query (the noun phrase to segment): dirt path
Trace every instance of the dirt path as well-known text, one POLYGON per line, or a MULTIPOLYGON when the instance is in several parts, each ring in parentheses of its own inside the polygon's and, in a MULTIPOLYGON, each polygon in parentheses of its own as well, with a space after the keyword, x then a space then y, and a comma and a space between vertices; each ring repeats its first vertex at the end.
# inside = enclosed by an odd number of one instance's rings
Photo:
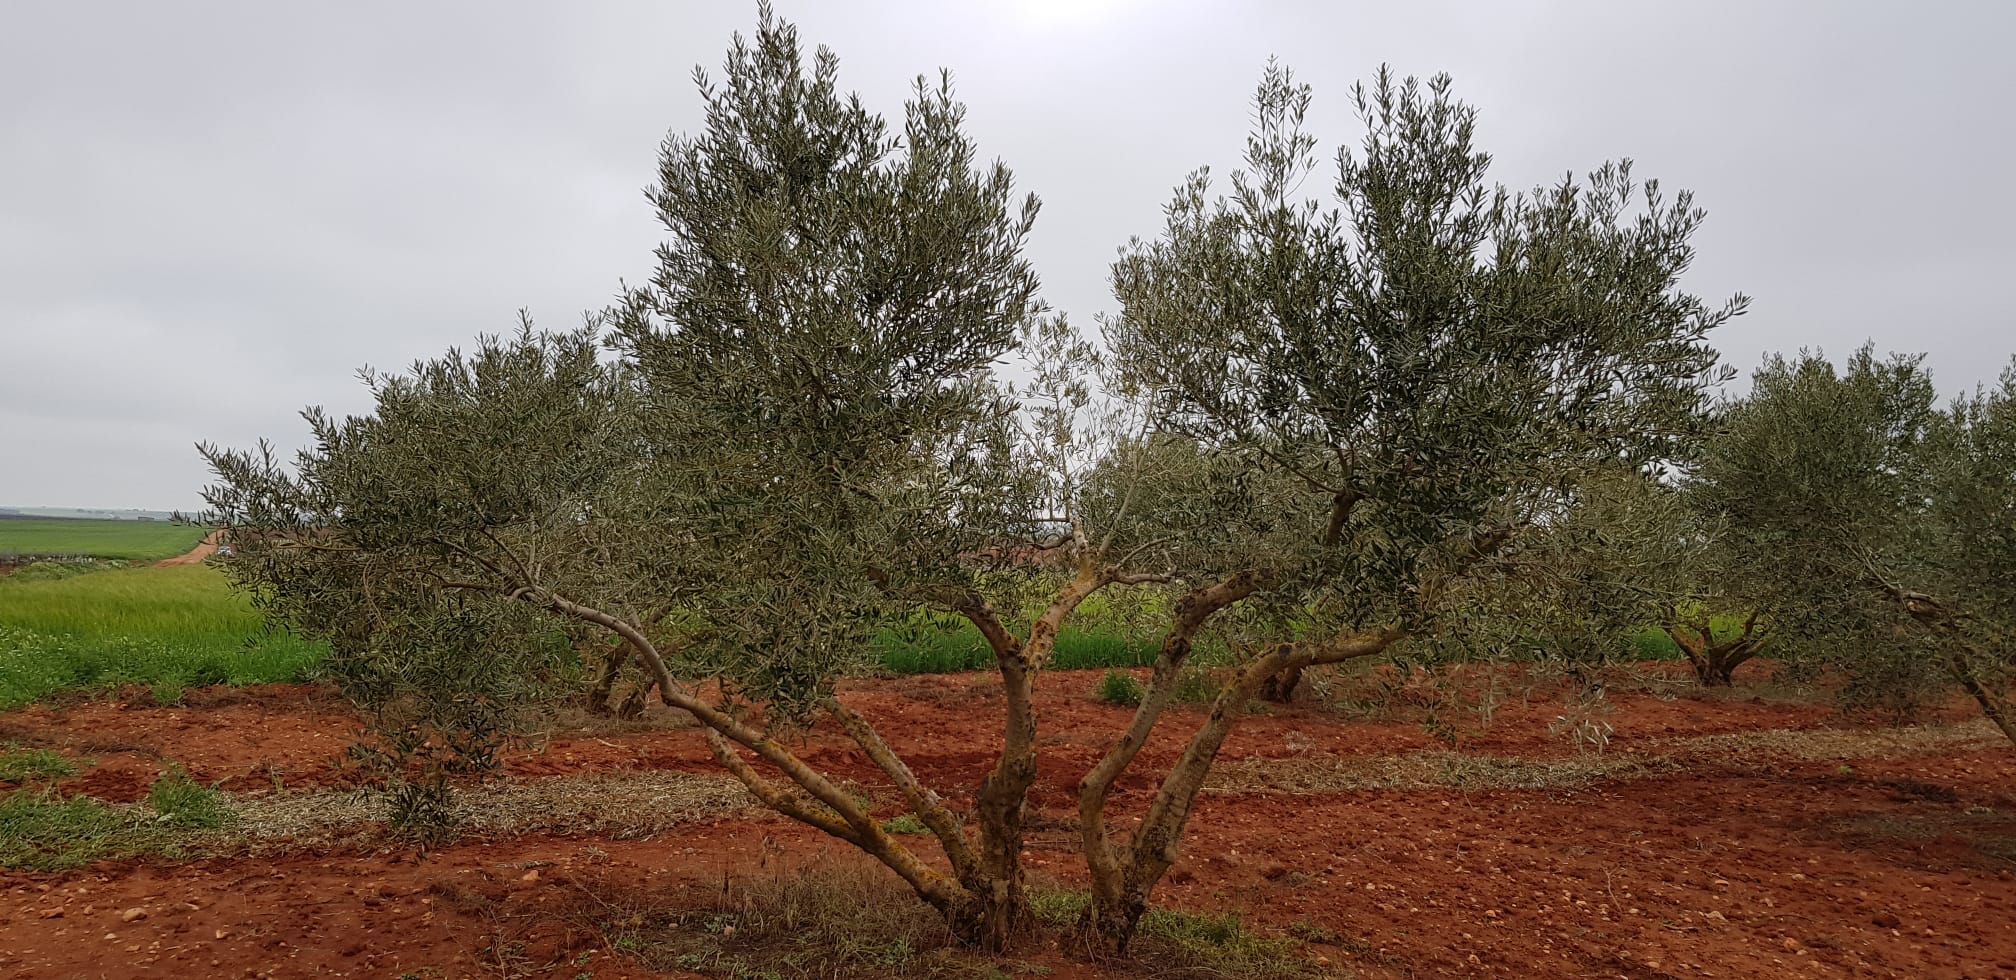
MULTIPOLYGON (((1455 788, 1407 762, 1446 750, 1407 719, 1369 720, 1321 706, 1297 706, 1250 718, 1224 749, 1226 782, 1202 798, 1181 859, 1155 897, 1175 907, 1236 912, 1254 925, 1317 937, 1308 950, 1356 978, 1443 977, 2016 977, 2016 751, 1974 729, 1845 729, 1825 708, 1736 697, 1613 692, 1616 738, 1606 756, 1579 753, 1547 729, 1559 706, 1509 703, 1463 757, 1532 760, 1534 770, 1569 770, 1620 754, 1669 761, 1655 770, 1507 789, 1449 770, 1455 788)), ((368 842, 237 859, 118 862, 61 874, 0 873, 0 975, 45 978, 81 976, 659 976, 604 948, 582 912, 611 886, 647 888, 669 905, 812 861, 858 861, 843 844, 761 813, 634 834, 522 835, 460 843, 425 854, 368 842)), ((166 757, 183 762, 198 779, 247 794, 341 783, 337 757, 357 723, 328 693, 302 685, 195 692, 181 709, 97 702, 0 714, 0 736, 93 762, 64 789, 135 800, 166 757)), ((925 779, 963 799, 984 770, 998 690, 972 675, 870 681, 844 690, 925 779)), ((1091 702, 1097 671, 1048 676, 1029 858, 1034 874, 1082 888, 1069 787, 1092 754, 1125 725, 1127 711, 1091 702)), ((506 760, 514 778, 713 770, 692 730, 620 731, 571 731, 506 760)), ((893 796, 846 741, 815 735, 800 752, 893 805, 893 796)), ((1130 975, 1039 951, 1032 956, 1062 980, 1130 975)), ((1146 803, 1153 781, 1135 777, 1115 802, 1122 823, 1146 803)), ((1160 732, 1141 762, 1159 769, 1180 747, 1160 732)), ((1194 725, 1202 709, 1184 706, 1169 721, 1194 725)))
POLYGON ((216 552, 222 531, 212 531, 187 553, 158 561, 156 566, 176 566, 196 564, 200 563, 216 552))

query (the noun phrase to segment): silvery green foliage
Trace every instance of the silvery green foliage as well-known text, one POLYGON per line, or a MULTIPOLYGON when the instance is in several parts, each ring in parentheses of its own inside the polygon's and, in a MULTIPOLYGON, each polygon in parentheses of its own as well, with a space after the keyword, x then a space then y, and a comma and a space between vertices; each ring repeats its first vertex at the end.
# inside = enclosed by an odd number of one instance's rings
POLYGON ((286 466, 265 445, 252 452, 202 447, 219 480, 205 492, 211 520, 231 528, 234 553, 223 567, 275 623, 331 644, 324 669, 389 732, 414 728, 443 733, 477 733, 472 751, 510 730, 527 710, 570 683, 574 666, 564 625, 507 596, 514 588, 535 587, 593 596, 616 609, 659 599, 636 586, 647 565, 613 567, 600 556, 627 553, 618 542, 640 533, 638 516, 622 508, 637 480, 636 381, 625 368, 599 363, 592 328, 561 335, 534 334, 528 321, 513 338, 483 337, 473 352, 419 362, 404 374, 364 373, 375 400, 371 413, 339 419, 310 408, 311 443, 286 466))
POLYGON ((1924 556, 1928 493, 1928 442, 1940 425, 1935 390, 1919 356, 1878 357, 1865 345, 1840 369, 1814 351, 1789 359, 1774 354, 1754 373, 1751 393, 1725 406, 1688 489, 1701 508, 1723 518, 1729 582, 1759 605, 1772 630, 1774 654, 1791 659, 1848 668, 1852 698, 1907 710, 1946 674, 1921 637, 1905 630, 1910 618, 1893 590, 1909 587, 1924 556))
POLYGON ((918 81, 899 132, 837 88, 837 59, 822 47, 806 67, 794 31, 764 10, 755 38, 735 40, 719 81, 696 75, 708 111, 701 132, 668 138, 652 200, 669 235, 650 283, 629 292, 615 316, 615 343, 642 375, 653 470, 663 470, 689 525, 663 547, 687 550, 715 573, 688 608, 708 629, 687 659, 786 716, 824 696, 835 676, 865 665, 877 627, 968 574, 957 558, 996 541, 1011 521, 1026 519, 1027 482, 1010 459, 1015 405, 991 374, 1038 308, 1036 277, 1020 252, 1038 207, 1033 197, 1016 200, 1006 166, 980 162, 947 79, 918 81))
MULTIPOLYGON (((1160 236, 1131 243, 1112 271, 1122 312, 1106 325, 1123 390, 1151 404, 1159 427, 1232 472, 1253 472, 1215 505, 1270 533, 1292 541, 1291 604, 1327 626, 1420 620, 1483 549, 1554 508, 1591 468, 1652 463, 1676 455, 1692 440, 1708 391, 1721 379, 1706 335, 1742 310, 1742 296, 1714 309, 1676 287, 1694 252, 1688 241, 1704 216, 1684 192, 1669 201, 1654 182, 1636 185, 1625 162, 1523 196, 1486 182, 1490 157, 1472 145, 1476 111, 1452 97, 1448 78, 1398 81, 1386 72, 1352 95, 1368 131, 1360 149, 1337 152, 1334 206, 1298 196, 1317 166, 1315 138, 1302 127, 1312 94, 1283 68, 1270 66, 1255 98, 1258 122, 1228 197, 1212 198, 1209 172, 1198 170, 1177 191, 1160 236)), ((1215 515, 1199 512, 1185 532, 1217 524, 1215 515)))
POLYGON ((695 73, 708 112, 702 131, 667 139, 651 199, 668 233, 654 277, 576 333, 483 340, 476 351, 419 363, 406 376, 368 375, 377 402, 369 415, 340 421, 309 411, 314 444, 288 468, 267 454, 205 449, 221 480, 209 493, 217 517, 252 543, 234 571, 283 622, 343 641, 338 652, 369 649, 379 685, 431 657, 477 658, 503 674, 522 675, 498 656, 535 636, 522 607, 554 614, 546 630, 583 631, 568 603, 683 636, 681 671, 721 677, 728 693, 769 703, 773 717, 793 717, 829 690, 835 676, 865 664, 874 630, 929 598, 973 583, 972 553, 1027 524, 1038 489, 1031 471, 1016 460, 1016 404, 991 373, 1038 311, 1036 277, 1020 254, 1037 202, 1015 199, 1006 167, 979 162, 947 82, 919 81, 899 132, 836 87, 837 59, 822 48, 806 67, 793 29, 765 9, 754 38, 736 37, 719 83, 695 73), (410 630, 456 622, 472 637, 509 633, 506 642, 430 642, 410 630), (388 608, 410 629, 386 629, 388 608), (622 357, 597 357, 605 339, 622 357))
POLYGON ((1449 603, 1443 649, 1454 656, 1496 659, 1550 659, 1587 665, 1637 659, 1639 635, 1678 616, 1691 624, 1736 611, 1721 575, 1717 522, 1691 510, 1679 489, 1639 471, 1621 467, 1589 473, 1556 513, 1544 516, 1503 558, 1465 582, 1449 603))
POLYGON ((1992 697, 2001 699, 2005 713, 2016 676, 2016 360, 1995 385, 1957 399, 1935 424, 1927 441, 1927 507, 1911 577, 1915 590, 1927 594, 1943 606, 1934 622, 1941 627, 1942 652, 1992 697))

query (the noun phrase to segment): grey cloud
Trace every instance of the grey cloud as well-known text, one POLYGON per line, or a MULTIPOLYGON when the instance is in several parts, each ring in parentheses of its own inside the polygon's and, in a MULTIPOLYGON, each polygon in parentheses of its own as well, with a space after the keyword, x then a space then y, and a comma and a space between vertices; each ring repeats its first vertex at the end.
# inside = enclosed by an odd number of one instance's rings
MULTIPOLYGON (((154 4, 136 2, 15 7, 0 48, 0 328, 0 503, 189 508, 205 476, 191 443, 298 442, 302 404, 361 409, 358 365, 392 367, 510 325, 519 306, 561 327, 647 271, 658 230, 641 198, 663 133, 699 123, 690 69, 717 64, 731 32, 754 24, 754 3, 154 4)), ((1120 242, 1156 231, 1169 188, 1199 164, 1229 171, 1242 144, 1251 86, 1267 56, 1278 55, 1317 88, 1316 130, 1332 145, 1357 139, 1346 90, 1385 61, 1408 74, 1447 72, 1482 111, 1481 142, 1498 156, 1497 179, 1523 188, 1624 155, 1671 188, 1691 187, 1711 213, 1689 286, 1714 299, 1742 289, 1757 303, 1721 340, 1732 362, 1747 369, 1763 350, 1815 345, 1840 353, 1871 337, 1884 349, 1925 350, 1949 391, 1992 378, 2016 345, 2002 283, 2016 253, 2006 234, 2016 207, 2000 189, 2016 130, 2001 104, 2016 87, 2016 61, 2002 55, 2016 9, 1992 3, 1384 4, 1012 0, 990 4, 784 2, 779 11, 841 55, 843 82, 894 115, 914 74, 952 67, 982 148, 1007 160, 1046 204, 1032 247, 1050 301, 1085 324, 1108 305, 1105 267, 1120 242)))

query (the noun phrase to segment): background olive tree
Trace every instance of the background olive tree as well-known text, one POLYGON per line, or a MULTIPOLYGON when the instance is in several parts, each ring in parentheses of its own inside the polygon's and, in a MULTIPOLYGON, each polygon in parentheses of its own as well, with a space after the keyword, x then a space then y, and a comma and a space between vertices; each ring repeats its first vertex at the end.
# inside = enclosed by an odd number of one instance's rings
POLYGON ((1817 353, 1770 357, 1754 372, 1751 393, 1725 406, 1688 490, 1701 507, 1724 518, 1731 577, 1770 623, 1777 655, 1794 666, 1845 668, 1850 701, 1909 712, 1938 681, 1937 671, 1903 639, 1901 608, 1878 595, 1872 569, 1892 567, 1907 554, 1924 493, 1924 442, 1936 418, 1935 392, 1917 357, 1879 358, 1867 347, 1850 357, 1842 371, 1817 353))
POLYGON ((1906 580, 1922 592, 1893 583, 1913 620, 1929 632, 1953 677, 2006 736, 2016 741, 2016 597, 2016 358, 1996 384, 1957 399, 1941 417, 1929 440, 1928 483, 1930 504, 1915 575, 1906 580))
POLYGON ((1565 666, 1604 665, 1641 658, 1648 629, 1664 634, 1688 663, 1700 685, 1712 687, 1730 686, 1735 670, 1766 650, 1770 635, 1758 604, 1750 601, 1729 574, 1725 519, 1698 508, 1686 492, 1664 475, 1620 468, 1586 478, 1557 513, 1542 518, 1525 536, 1518 551, 1470 583, 1452 615, 1447 645, 1466 654, 1502 659, 1555 661, 1565 666))
POLYGON ((1942 411, 1921 356, 1879 357, 1865 345, 1839 369, 1818 353, 1769 357, 1754 375, 1751 394, 1725 407, 1690 492, 1724 518, 1732 574, 1770 622, 1775 653, 1799 663, 1840 671, 1850 703, 1882 706, 1904 716, 1916 711, 1925 699, 1958 681, 2007 732, 2008 635, 2009 515, 2016 512, 2008 476, 2016 466, 2009 435, 2010 384, 1979 392, 1942 411))

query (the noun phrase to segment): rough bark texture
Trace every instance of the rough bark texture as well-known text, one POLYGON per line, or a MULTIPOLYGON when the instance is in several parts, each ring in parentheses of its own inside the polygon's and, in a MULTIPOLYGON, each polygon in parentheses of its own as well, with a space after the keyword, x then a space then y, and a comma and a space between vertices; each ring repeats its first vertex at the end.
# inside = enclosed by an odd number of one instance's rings
POLYGON ((1956 653, 1952 658, 1951 669, 1959 683, 1977 701, 1983 712, 2011 742, 2016 742, 2016 714, 2012 714, 2009 699, 1982 682, 1964 655, 1956 653))
POLYGON ((1948 670, 1968 694, 1975 699, 1986 717, 2012 742, 2016 742, 2016 714, 2006 693, 1994 689, 1983 681, 1970 657, 1988 659, 1984 650, 1965 635, 1959 614, 1934 597, 1914 591, 1891 589, 1911 616, 1949 644, 1948 670))
MULTIPOLYGON (((860 848, 902 878, 922 900, 940 912, 954 937, 970 945, 996 949, 1007 941, 1021 909, 1001 907, 1015 896, 1000 888, 974 888, 935 869, 882 829, 880 822, 838 786, 767 735, 707 703, 672 678, 659 651, 636 623, 540 589, 520 588, 508 595, 608 629, 625 639, 643 662, 663 704, 692 714, 701 724, 711 754, 762 802, 775 811, 860 848), (783 774, 796 789, 786 789, 757 771, 737 748, 738 744, 783 774)), ((886 752, 886 744, 856 715, 849 732, 886 752)), ((909 771, 889 752, 883 761, 894 760, 892 776, 909 771)), ((920 813, 920 819, 937 819, 937 815, 920 813)), ((910 777, 911 792, 922 791, 910 777)))
POLYGON ((630 642, 620 638, 603 658, 602 669, 591 687, 586 699, 586 710, 592 715, 606 715, 611 713, 609 702, 616 681, 623 667, 631 655, 632 649, 630 642))
POLYGON ((1278 704, 1292 703, 1297 692, 1303 675, 1303 667, 1291 666, 1264 679, 1258 695, 1263 700, 1278 704))
POLYGON ((1299 669, 1380 654, 1405 635, 1399 627, 1388 628, 1321 643, 1283 643, 1272 647, 1244 665, 1218 694, 1203 725, 1193 734, 1182 756, 1166 775, 1156 796, 1125 849, 1126 861, 1116 874, 1093 876, 1092 930, 1105 948, 1123 953, 1132 938, 1154 887, 1179 857, 1181 839, 1192 809, 1217 754, 1244 709, 1268 678, 1290 669, 1299 669))
MULTIPOLYGON (((1166 864, 1149 876, 1143 873, 1166 851, 1173 861, 1174 837, 1167 836, 1168 827, 1151 828, 1158 811, 1166 825, 1173 791, 1167 780, 1148 819, 1125 843, 1111 840, 1106 827, 1106 809, 1112 788, 1136 757, 1172 697, 1180 671, 1192 650, 1196 634, 1213 615, 1266 586, 1262 576, 1246 571, 1186 595, 1175 605, 1175 619, 1161 644, 1147 689, 1127 730, 1079 783, 1081 838, 1094 893, 1087 926, 1109 951, 1123 952, 1146 909, 1147 896, 1166 864)), ((1255 687, 1266 674, 1243 673, 1213 704, 1213 717, 1220 717, 1228 703, 1243 705, 1244 696, 1233 703, 1234 688, 1249 681, 1255 687)), ((1195 770, 1199 788, 1209 758, 1200 765, 1180 762, 1169 778, 1175 780, 1179 771, 1195 770)), ((1184 755, 1189 761, 1206 733, 1201 731, 1184 755)), ((1180 836, 1181 814, 1175 818, 1174 834, 1180 836)), ((1187 813, 1188 799, 1179 808, 1187 813)))
POLYGON ((1710 622, 1705 618, 1693 624, 1684 623, 1674 611, 1668 610, 1662 628, 1681 650, 1703 687, 1727 687, 1733 685, 1733 670, 1757 655, 1766 640, 1758 631, 1759 614, 1753 611, 1745 622, 1741 633, 1733 639, 1716 640, 1710 622))
POLYGON ((1085 565, 1032 624, 1026 640, 1013 636, 981 596, 968 596, 956 608, 978 627, 994 652, 1003 684, 1006 706, 1002 748, 994 768, 983 778, 976 795, 975 814, 979 826, 978 873, 972 887, 979 891, 986 909, 986 944, 997 949, 1028 924, 1026 881, 1021 859, 1025 836, 1023 822, 1027 794, 1036 781, 1036 722, 1033 709, 1034 676, 1050 656, 1063 621, 1088 597, 1113 579, 1085 565))

